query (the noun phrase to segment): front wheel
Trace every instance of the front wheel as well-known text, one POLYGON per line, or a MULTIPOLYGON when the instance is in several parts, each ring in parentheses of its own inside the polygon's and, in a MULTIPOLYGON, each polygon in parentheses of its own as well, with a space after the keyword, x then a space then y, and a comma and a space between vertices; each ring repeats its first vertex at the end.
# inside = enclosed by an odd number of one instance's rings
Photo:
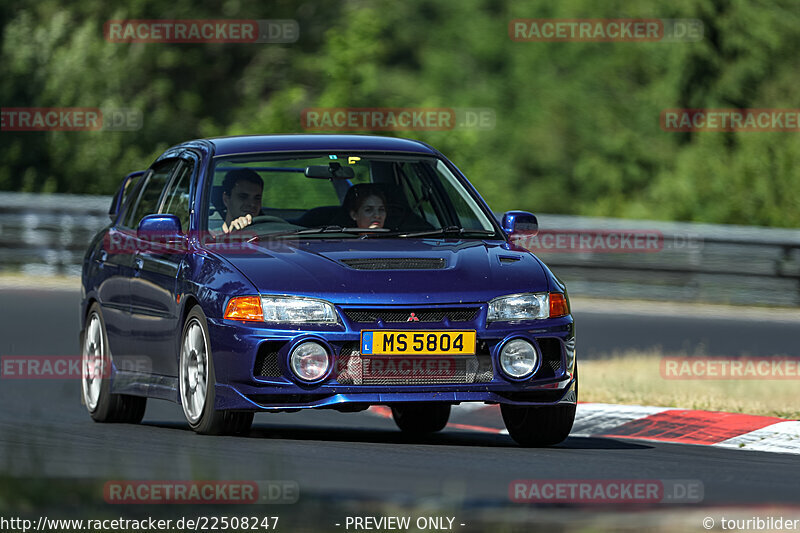
POLYGON ((428 403, 404 405, 392 407, 392 412, 393 418, 398 427, 405 433, 416 435, 424 435, 440 431, 445 427, 449 419, 451 408, 450 404, 428 403))
POLYGON ((199 307, 195 307, 190 312, 185 323, 182 336, 180 359, 180 397, 185 417, 193 431, 202 434, 244 434, 251 428, 254 412, 243 412, 214 410, 215 386, 215 376, 209 341, 207 321, 199 307))
POLYGON ((578 394, 578 370, 576 364, 575 371, 575 404, 565 404, 537 407, 524 407, 509 405, 501 405, 501 411, 503 419, 510 436, 519 444, 526 447, 540 447, 556 445, 564 441, 568 436, 573 426, 576 413, 578 394))
POLYGON ((529 447, 541 447, 559 444, 567 438, 573 426, 576 410, 576 404, 535 407, 525 407, 501 404, 501 412, 505 425, 512 439, 522 446, 529 447))
POLYGON ((146 398, 128 395, 111 394, 110 377, 112 361, 108 343, 105 325, 99 304, 95 303, 89 309, 82 344, 81 385, 82 399, 92 419, 97 422, 138 423, 142 420, 146 407, 146 398))

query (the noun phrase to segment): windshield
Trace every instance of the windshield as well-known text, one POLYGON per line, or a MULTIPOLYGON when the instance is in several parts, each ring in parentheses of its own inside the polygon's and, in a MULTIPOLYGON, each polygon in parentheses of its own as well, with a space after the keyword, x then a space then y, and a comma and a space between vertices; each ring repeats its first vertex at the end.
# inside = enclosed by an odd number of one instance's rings
POLYGON ((437 235, 481 238, 500 237, 488 216, 482 211, 477 202, 441 160, 431 157, 343 153, 324 154, 236 156, 215 159, 206 225, 210 231, 231 232, 246 228, 249 233, 270 236, 297 234, 328 236, 372 236, 405 238, 437 235))

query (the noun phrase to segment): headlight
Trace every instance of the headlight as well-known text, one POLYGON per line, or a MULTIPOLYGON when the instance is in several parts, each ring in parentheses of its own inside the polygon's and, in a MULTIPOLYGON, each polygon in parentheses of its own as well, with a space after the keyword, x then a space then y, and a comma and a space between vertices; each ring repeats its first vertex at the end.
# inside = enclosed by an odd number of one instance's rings
POLYGON ((534 371, 538 362, 539 356, 534 346, 528 341, 521 339, 512 339, 502 346, 499 358, 502 371, 512 378, 519 379, 530 376, 534 371))
POLYGON ((515 321, 554 318, 569 314, 568 304, 565 295, 560 293, 524 293, 495 298, 489 302, 487 320, 488 322, 503 321, 515 321))
POLYGON ((307 341, 299 344, 292 350, 290 357, 290 364, 292 372, 299 378, 304 381, 312 382, 321 379, 326 373, 330 365, 330 357, 325 347, 318 343, 313 341, 307 341))
POLYGON ((499 321, 513 321, 549 318, 549 298, 547 293, 528 293, 500 297, 490 300, 487 318, 488 322, 499 321))
POLYGON ((338 317, 333 305, 327 301, 306 298, 271 296, 263 296, 261 300, 264 321, 284 323, 338 323, 338 317))

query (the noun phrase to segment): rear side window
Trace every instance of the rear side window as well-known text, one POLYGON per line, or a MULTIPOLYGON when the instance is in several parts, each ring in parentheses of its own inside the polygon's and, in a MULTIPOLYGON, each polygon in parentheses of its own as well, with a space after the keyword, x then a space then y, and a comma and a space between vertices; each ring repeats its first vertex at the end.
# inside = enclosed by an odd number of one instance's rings
POLYGON ((131 192, 135 191, 139 182, 145 174, 141 174, 131 178, 124 183, 121 193, 121 197, 119 205, 123 208, 125 206, 129 196, 131 192))
POLYGON ((178 161, 169 161, 153 167, 153 171, 147 177, 139 195, 131 206, 125 225, 130 228, 136 228, 143 217, 149 214, 154 214, 158 212, 159 201, 170 176, 178 164, 178 161))

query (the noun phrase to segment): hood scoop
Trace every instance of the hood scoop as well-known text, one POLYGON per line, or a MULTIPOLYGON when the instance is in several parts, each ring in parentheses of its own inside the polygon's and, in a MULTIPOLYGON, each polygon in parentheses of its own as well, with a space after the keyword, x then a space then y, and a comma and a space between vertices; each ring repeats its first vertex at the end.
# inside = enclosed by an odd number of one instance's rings
POLYGON ((500 263, 503 264, 515 263, 521 260, 521 256, 519 255, 499 255, 498 258, 500 263))
POLYGON ((357 270, 435 270, 444 269, 446 265, 445 259, 441 258, 360 258, 356 259, 342 259, 341 262, 350 268, 357 270))

